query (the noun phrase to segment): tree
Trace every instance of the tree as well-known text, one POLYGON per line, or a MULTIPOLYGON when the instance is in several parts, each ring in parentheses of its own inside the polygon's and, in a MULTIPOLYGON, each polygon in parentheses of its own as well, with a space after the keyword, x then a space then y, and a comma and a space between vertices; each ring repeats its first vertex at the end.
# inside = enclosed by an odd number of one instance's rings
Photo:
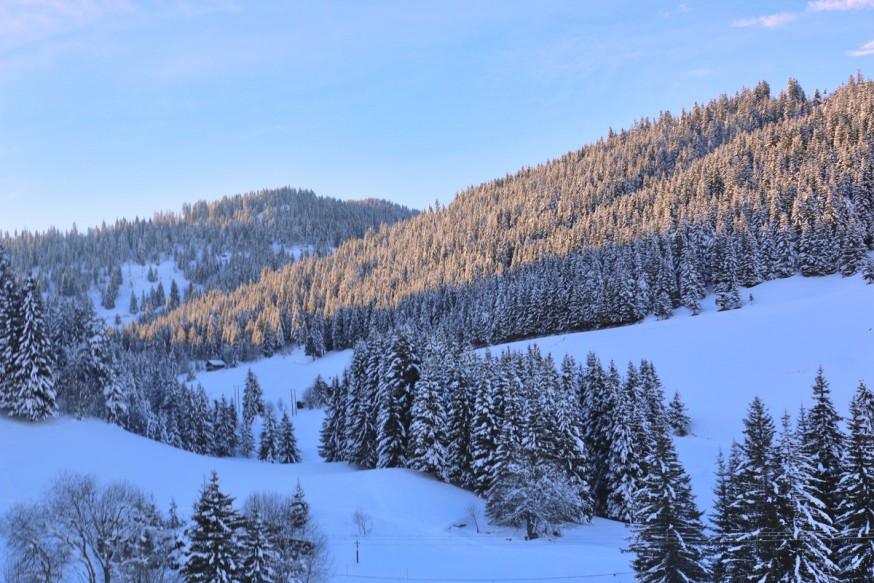
POLYGON ((181 572, 187 582, 220 583, 231 583, 238 579, 242 565, 242 553, 238 530, 244 525, 233 505, 234 499, 221 491, 217 473, 213 471, 210 480, 202 487, 200 497, 194 506, 193 525, 187 530, 190 543, 185 564, 181 572))
POLYGON ((263 426, 260 436, 258 455, 259 460, 271 463, 277 462, 279 457, 278 446, 277 442, 278 440, 275 416, 271 407, 267 407, 264 414, 263 426))
POLYGON ((668 407, 668 423, 674 434, 680 437, 688 435, 691 421, 687 413, 686 405, 681 400, 679 392, 676 392, 668 407))
POLYGON ((839 483, 841 477, 844 446, 844 436, 840 428, 841 418, 836 411, 831 399, 829 386, 820 366, 813 387, 814 404, 806 418, 806 426, 800 436, 801 446, 811 466, 811 487, 814 495, 822 504, 830 525, 836 524, 837 515, 839 483))
POLYGON ((578 490, 570 484, 559 469, 548 463, 532 463, 523 459, 509 463, 505 466, 489 492, 485 513, 498 524, 507 525, 526 529, 526 539, 534 539, 543 534, 549 535, 558 534, 560 525, 568 523, 579 524, 580 509, 586 504, 579 496, 578 490))
POLYGON ((655 429, 651 453, 646 461, 647 473, 640 479, 640 488, 636 495, 637 520, 632 525, 632 536, 629 548, 636 556, 632 563, 638 580, 643 583, 702 582, 709 580, 705 564, 705 533, 700 518, 702 513, 696 507, 691 490, 690 478, 681 465, 666 426, 655 429))
POLYGON ((17 346, 20 333, 17 328, 20 324, 20 313, 21 309, 18 290, 14 279, 9 261, 4 248, 0 245, 0 408, 9 408, 12 398, 12 379, 14 370, 13 366, 14 356, 18 350, 17 346))
POLYGON ((731 505, 732 511, 737 518, 737 530, 731 534, 731 541, 735 548, 732 559, 734 572, 759 578, 770 572, 777 553, 778 541, 771 535, 780 529, 779 509, 776 494, 778 487, 776 483, 777 461, 774 440, 775 432, 774 423, 763 402, 757 396, 749 406, 747 416, 744 420, 744 439, 740 446, 739 457, 735 472, 736 486, 734 490, 736 496, 731 505))
POLYGON ((412 413, 412 419, 410 427, 409 466, 413 469, 425 472, 429 472, 440 478, 446 468, 446 455, 445 436, 446 422, 444 406, 441 400, 441 389, 437 382, 426 375, 416 385, 416 392, 413 398, 412 413))
POLYGON ((861 583, 874 580, 874 512, 874 396, 864 383, 860 383, 850 405, 849 433, 842 465, 842 475, 839 487, 838 523, 841 529, 841 544, 837 550, 836 562, 838 563, 840 580, 849 583, 861 583))
POLYGON ((166 303, 167 310, 172 310, 178 307, 181 303, 180 292, 177 284, 174 278, 171 282, 169 296, 166 303))
POLYGON ((18 348, 12 360, 12 390, 9 396, 12 414, 33 421, 38 421, 57 414, 57 408, 54 384, 54 376, 51 363, 51 348, 43 316, 43 307, 40 294, 34 279, 29 277, 26 284, 22 312, 22 325, 18 348))
POLYGON ((241 574, 245 581, 252 583, 270 583, 275 581, 274 565, 277 559, 272 545, 268 539, 266 529, 261 519, 259 510, 256 506, 246 521, 246 528, 245 535, 242 541, 242 557, 243 561, 241 574))
POLYGON ((264 410, 263 393, 259 382, 251 367, 247 372, 243 396, 243 416, 244 424, 250 425, 256 415, 264 415, 264 410))
POLYGON ((763 533, 759 536, 770 536, 776 545, 774 554, 763 573, 774 580, 789 583, 835 583, 836 566, 832 560, 830 546, 837 533, 824 503, 820 500, 813 464, 803 451, 796 434, 792 429, 788 414, 783 417, 783 427, 777 450, 777 470, 774 480, 778 520, 778 529, 763 533))
POLYGON ((276 444, 277 452, 277 462, 286 464, 293 463, 299 463, 301 460, 301 453, 298 447, 293 425, 288 415, 287 411, 283 411, 282 419, 279 425, 276 444))

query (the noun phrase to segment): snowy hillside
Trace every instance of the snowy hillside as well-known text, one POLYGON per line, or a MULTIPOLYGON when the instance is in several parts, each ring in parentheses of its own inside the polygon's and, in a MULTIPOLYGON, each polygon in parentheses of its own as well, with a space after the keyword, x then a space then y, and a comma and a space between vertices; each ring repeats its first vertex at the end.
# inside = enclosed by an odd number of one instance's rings
MULTIPOLYGON (((35 497, 62 468, 94 473, 104 481, 126 479, 153 493, 163 509, 174 496, 182 512, 188 512, 210 469, 218 470, 224 490, 240 499, 253 490, 291 491, 299 479, 312 506, 312 513, 328 537, 336 581, 409 579, 448 580, 541 580, 551 578, 593 581, 632 581, 628 555, 621 553, 626 529, 619 523, 596 519, 592 525, 565 530, 562 538, 524 542, 524 533, 482 525, 488 533, 476 534, 467 509, 472 503, 482 511, 485 502, 471 494, 407 469, 356 471, 344 463, 322 463, 316 454, 321 412, 302 411, 294 420, 305 462, 293 466, 271 465, 251 460, 206 458, 161 445, 100 422, 59 419, 37 425, 0 419, 0 513, 18 500, 35 497), (356 528, 351 515, 360 507, 373 518, 373 533, 360 538, 360 564, 355 563, 356 528)), ((569 352, 580 362, 592 350, 606 363, 612 358, 621 367, 629 360, 649 359, 655 366, 669 397, 678 389, 688 406, 694 435, 676 441, 702 508, 710 505, 715 455, 741 435, 741 421, 753 396, 760 395, 775 416, 810 403, 810 387, 820 364, 831 385, 835 404, 843 414, 860 378, 874 385, 874 287, 863 284, 861 278, 792 278, 769 282, 743 292, 747 305, 741 310, 717 312, 711 297, 699 317, 680 312, 666 321, 650 320, 635 326, 544 338, 510 345, 519 348, 533 341, 558 357, 569 352)), ((314 362, 297 350, 291 354, 251 364, 269 401, 288 401, 292 390, 300 394, 319 373, 324 377, 338 374, 351 359, 351 352, 334 353, 314 362)), ((210 397, 235 395, 235 387, 243 387, 247 365, 240 368, 197 375, 210 397)))

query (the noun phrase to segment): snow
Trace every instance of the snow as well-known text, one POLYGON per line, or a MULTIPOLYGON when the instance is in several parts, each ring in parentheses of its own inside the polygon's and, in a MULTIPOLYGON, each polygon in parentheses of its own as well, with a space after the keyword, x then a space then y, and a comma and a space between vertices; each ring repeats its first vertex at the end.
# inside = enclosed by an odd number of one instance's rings
POLYGON ((190 282, 182 271, 177 268, 173 257, 165 258, 158 264, 147 263, 143 265, 133 262, 126 262, 121 267, 123 282, 120 286, 114 309, 108 310, 101 305, 101 291, 93 285, 88 293, 94 305, 97 315, 105 320, 109 326, 115 326, 116 316, 120 318, 122 326, 137 319, 142 311, 143 307, 139 306, 140 312, 131 315, 129 311, 131 291, 135 293, 138 304, 143 293, 148 297, 151 289, 157 287, 160 281, 165 291, 165 295, 169 297, 171 282, 175 280, 179 290, 181 299, 190 282), (148 272, 150 267, 157 278, 155 282, 148 282, 148 272))
MULTIPOLYGON (((411 470, 357 470, 344 463, 325 463, 316 456, 322 412, 303 410, 293 418, 304 462, 292 465, 272 465, 253 460, 209 458, 174 449, 93 420, 54 419, 38 425, 0 418, 0 514, 16 501, 35 498, 62 469, 94 473, 102 481, 129 480, 152 494, 164 510, 175 497, 181 515, 189 515, 199 490, 213 469, 218 470, 223 491, 238 498, 237 507, 250 491, 271 490, 292 493, 299 478, 314 517, 327 536, 335 581, 406 579, 516 581, 562 578, 569 580, 631 582, 630 555, 621 553, 628 530, 622 524, 597 518, 589 525, 565 530, 560 538, 523 541, 524 532, 488 525, 482 515, 485 504, 482 498, 411 470), (351 516, 360 508, 372 518, 372 533, 360 537, 351 516), (476 532, 467 510, 471 503, 479 508, 480 534, 476 532), (360 564, 355 562, 356 539, 359 543, 360 564)), ((717 449, 727 450, 733 438, 741 438, 742 419, 753 396, 760 395, 776 419, 786 410, 795 415, 800 404, 811 406, 811 388, 818 367, 822 365, 838 410, 844 415, 860 378, 874 383, 874 285, 864 285, 860 277, 793 278, 765 283, 742 293, 747 305, 738 311, 718 312, 711 296, 698 317, 680 311, 665 322, 651 319, 634 326, 544 338, 511 344, 516 349, 535 342, 558 358, 569 352, 580 362, 593 350, 605 365, 613 358, 622 371, 627 360, 653 362, 669 399, 677 389, 688 406, 693 436, 676 439, 679 454, 692 478, 699 505, 710 507, 717 449)), ((339 374, 351 359, 351 351, 332 353, 315 361, 297 351, 226 370, 199 373, 195 382, 201 382, 210 398, 242 392, 249 366, 258 377, 267 401, 288 401, 295 391, 298 398, 320 373, 325 379, 339 374)), ((131 293, 125 282, 119 304, 131 293)))

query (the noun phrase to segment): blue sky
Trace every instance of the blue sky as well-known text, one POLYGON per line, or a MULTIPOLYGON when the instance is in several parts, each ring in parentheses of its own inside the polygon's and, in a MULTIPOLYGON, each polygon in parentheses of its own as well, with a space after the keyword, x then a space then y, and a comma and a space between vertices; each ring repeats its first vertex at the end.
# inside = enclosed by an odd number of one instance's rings
POLYGON ((339 198, 382 197, 421 209, 438 200, 444 205, 466 187, 552 159, 644 117, 684 107, 767 80, 776 94, 794 76, 809 94, 817 87, 831 90, 857 72, 874 75, 874 0, 696 1, 464 1, 361 0, 351 1, 131 0, 0 0, 0 230, 86 227, 166 210, 178 211, 184 202, 288 185, 339 198))

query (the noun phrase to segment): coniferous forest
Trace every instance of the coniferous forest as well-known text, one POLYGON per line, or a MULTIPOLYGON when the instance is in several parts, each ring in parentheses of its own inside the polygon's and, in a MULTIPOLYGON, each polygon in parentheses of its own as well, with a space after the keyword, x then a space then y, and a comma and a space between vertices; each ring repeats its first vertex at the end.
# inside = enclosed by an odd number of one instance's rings
MULTIPOLYGON (((79 231, 7 234, 0 242, 0 410, 31 423, 59 415, 102 419, 171 446, 207 456, 257 458, 265 463, 297 464, 302 456, 288 406, 265 402, 257 374, 249 369, 240 401, 210 398, 192 379, 204 360, 221 358, 231 367, 297 347, 315 360, 334 350, 353 348, 351 364, 340 376, 316 382, 304 404, 325 409, 318 452, 326 462, 346 462, 359 469, 409 468, 482 496, 491 523, 521 529, 527 540, 561 536, 562 528, 606 518, 629 524, 628 548, 636 579, 647 582, 861 582, 874 580, 874 396, 861 381, 845 415, 839 414, 822 368, 812 381, 812 407, 775 419, 761 398, 749 404, 742 437, 716 459, 712 510, 704 520, 673 441, 690 433, 690 416, 677 387, 664 387, 648 356, 625 364, 541 353, 536 347, 492 353, 485 347, 520 339, 633 324, 647 318, 699 313, 708 293, 721 311, 739 309, 752 299, 740 290, 788 276, 857 275, 874 284, 874 83, 858 74, 832 92, 805 92, 793 78, 778 92, 766 83, 633 125, 555 160, 476 186, 420 213, 383 201, 342 202, 287 188, 186 205, 181 212, 79 231), (192 284, 183 294, 175 284, 135 321, 123 327, 100 318, 87 294, 98 289, 105 307, 117 300, 125 264, 155 265, 170 259, 192 284)), ((292 581, 324 578, 324 542, 310 523, 301 485, 292 497, 260 492, 236 509, 214 474, 204 485, 186 530, 173 508, 166 516, 131 484, 100 485, 92 476, 63 475, 33 504, 19 504, 0 521, 10 561, 6 571, 23 581, 57 581, 72 564, 90 580, 292 581), (114 509, 115 523, 77 508, 82 503, 114 509)))

